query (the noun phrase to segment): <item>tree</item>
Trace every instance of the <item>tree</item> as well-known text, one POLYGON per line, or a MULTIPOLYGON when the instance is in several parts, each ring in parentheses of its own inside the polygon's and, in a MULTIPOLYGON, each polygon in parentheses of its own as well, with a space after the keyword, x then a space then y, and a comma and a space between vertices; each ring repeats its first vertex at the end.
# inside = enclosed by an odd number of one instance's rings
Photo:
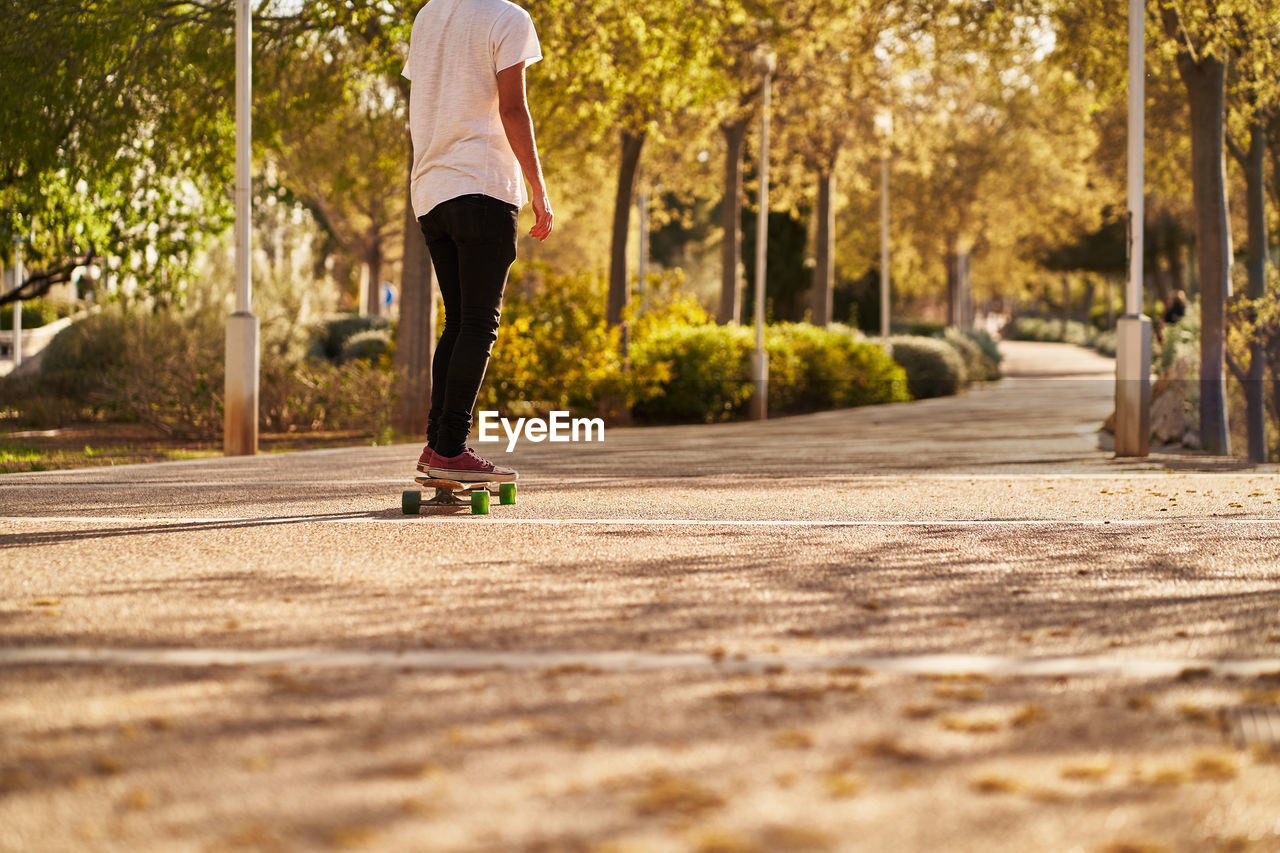
POLYGON ((897 149, 895 220, 916 237, 915 255, 945 279, 949 322, 963 324, 971 321, 970 271, 976 262, 992 288, 1033 277, 1037 259, 1049 248, 1096 227, 1109 184, 1092 166, 1099 139, 1090 117, 1092 97, 1077 78, 1047 60, 1053 42, 1045 37, 1050 23, 1040 18, 990 12, 974 18, 967 7, 949 10, 915 38, 919 59, 907 64, 895 117, 897 149))
MULTIPOLYGON (((37 4, 8 4, 0 14, 0 63, 5 67, 6 82, 0 93, 0 253, 7 258, 15 236, 24 239, 30 277, 10 298, 28 298, 66 281, 89 262, 105 266, 111 276, 135 278, 144 291, 164 301, 180 300, 191 267, 209 235, 222 232, 228 223, 231 173, 234 3, 230 0, 202 3, 175 3, 168 0, 105 0, 90 7, 70 0, 51 0, 37 4)), ((290 28, 290 19, 271 15, 269 2, 259 4, 260 44, 270 45, 290 28)))
MULTIPOLYGON (((1280 8, 1275 8, 1268 16, 1262 12, 1253 18, 1243 17, 1238 21, 1240 42, 1234 66, 1238 70, 1228 92, 1232 118, 1240 136, 1247 136, 1247 144, 1229 130, 1225 137, 1227 148, 1244 172, 1246 192, 1248 299, 1259 302, 1266 294, 1266 272, 1268 248, 1266 168, 1269 125, 1280 118, 1280 82, 1275 73, 1276 62, 1280 59, 1280 8)), ((1226 349, 1228 367, 1244 389, 1246 404, 1246 429, 1249 460, 1258 463, 1267 462, 1265 387, 1265 358, 1261 333, 1252 335, 1247 365, 1237 364, 1226 349)))
MULTIPOLYGON (((272 57, 270 76, 260 74, 258 137, 266 158, 279 165, 277 179, 304 204, 320 224, 361 266, 361 313, 380 314, 379 291, 384 266, 397 257, 403 239, 405 149, 388 141, 403 138, 407 115, 401 95, 377 68, 371 68, 360 43, 343 31, 323 34, 309 33, 272 57)), ((415 224, 412 236, 421 239, 415 224)))
POLYGON ((661 140, 682 114, 697 110, 720 94, 720 82, 711 71, 711 56, 724 0, 701 4, 686 0, 553 0, 538 5, 538 22, 548 63, 542 75, 545 86, 566 98, 571 93, 577 102, 561 109, 584 137, 599 139, 612 135, 619 150, 610 243, 610 284, 606 315, 610 324, 621 323, 630 295, 626 264, 626 245, 641 155, 650 139, 661 140))

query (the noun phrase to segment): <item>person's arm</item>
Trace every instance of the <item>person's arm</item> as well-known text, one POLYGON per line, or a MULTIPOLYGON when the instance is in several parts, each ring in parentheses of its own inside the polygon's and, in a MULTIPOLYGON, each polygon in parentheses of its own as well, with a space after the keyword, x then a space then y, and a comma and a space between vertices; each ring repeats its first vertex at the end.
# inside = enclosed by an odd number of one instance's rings
POLYGON ((530 186, 532 204, 537 219, 529 235, 541 241, 551 234, 553 224, 553 215, 546 191, 535 139, 533 124, 526 100, 525 79, 525 66, 522 62, 498 72, 499 112, 508 141, 530 186))

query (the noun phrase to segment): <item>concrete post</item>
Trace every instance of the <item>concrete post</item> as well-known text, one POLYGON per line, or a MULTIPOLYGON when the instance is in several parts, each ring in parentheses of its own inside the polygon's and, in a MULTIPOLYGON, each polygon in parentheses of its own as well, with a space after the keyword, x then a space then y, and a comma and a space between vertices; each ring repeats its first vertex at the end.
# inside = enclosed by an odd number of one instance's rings
POLYGON ((236 225, 236 272, 237 280, 236 311, 227 321, 224 429, 224 456, 254 455, 258 448, 259 368, 259 322, 251 312, 252 297, 251 158, 252 27, 249 0, 237 0, 236 37, 236 225))
POLYGON ((1119 319, 1117 327, 1117 356, 1115 442, 1114 453, 1116 457, 1146 457, 1149 453, 1150 421, 1150 355, 1152 332, 1151 320, 1147 316, 1126 316, 1119 319))
POLYGON ((1129 0, 1129 51, 1128 206, 1128 278, 1125 295, 1125 314, 1117 323, 1115 456, 1147 456, 1149 452, 1150 414, 1150 355, 1151 321, 1142 314, 1144 214, 1144 169, 1145 45, 1143 0, 1129 0))

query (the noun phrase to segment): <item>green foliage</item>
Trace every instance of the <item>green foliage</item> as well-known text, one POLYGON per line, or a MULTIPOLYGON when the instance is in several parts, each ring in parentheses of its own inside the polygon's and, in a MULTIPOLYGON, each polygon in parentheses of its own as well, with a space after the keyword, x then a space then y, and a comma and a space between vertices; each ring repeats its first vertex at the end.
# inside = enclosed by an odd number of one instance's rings
MULTIPOLYGON (((767 329, 765 344, 769 359, 769 411, 781 414, 909 400, 906 374, 879 347, 844 329, 821 329, 804 324, 778 324, 767 329)), ((637 339, 632 351, 633 363, 667 363, 671 374, 657 395, 635 406, 636 417, 654 421, 720 421, 743 415, 752 392, 749 369, 755 334, 749 327, 705 325, 693 326, 671 323, 654 326, 645 337, 637 339)))
POLYGON ((314 329, 312 344, 308 354, 314 358, 322 358, 337 362, 343 360, 345 349, 350 341, 357 336, 370 331, 381 330, 389 332, 390 324, 387 319, 379 316, 361 316, 354 314, 340 314, 324 318, 314 329))
POLYGON ((621 389, 622 363, 619 353, 619 329, 610 329, 604 321, 606 282, 597 273, 562 277, 539 267, 524 271, 509 284, 503 308, 503 319, 477 407, 487 409, 546 412, 554 409, 594 413, 599 388, 621 389))
POLYGON ((260 388, 260 424, 265 431, 280 432, 335 430, 352 430, 379 436, 390 434, 390 419, 395 401, 396 374, 386 368, 386 358, 377 363, 359 359, 338 365, 313 359, 284 360, 278 359, 263 364, 260 388))
POLYGON ((370 329, 351 336, 342 348, 339 362, 345 363, 355 360, 363 360, 369 362, 375 362, 379 359, 390 354, 392 346, 391 335, 390 331, 385 329, 370 329))
POLYGON ((947 330, 944 340, 956 350, 964 362, 968 381, 988 381, 1000 378, 998 363, 989 356, 974 338, 955 328, 947 330))
POLYGON ((1152 371, 1158 375, 1167 371, 1177 362, 1190 355, 1196 355, 1197 371, 1200 342, 1200 305, 1198 299, 1188 303, 1186 314, 1175 324, 1163 326, 1158 339, 1153 339, 1152 371))
POLYGON ((894 334, 915 337, 942 337, 947 327, 945 323, 930 321, 911 321, 900 324, 892 323, 892 330, 894 334))
POLYGON ((186 439, 212 440, 222 434, 225 333, 224 319, 211 311, 185 314, 172 310, 149 312, 138 310, 125 314, 123 330, 126 361, 108 371, 107 381, 114 408, 128 417, 146 425, 167 436, 186 439))
MULTIPOLYGON (((47 325, 72 314, 77 309, 72 304, 42 299, 23 301, 22 310, 22 329, 30 329, 47 325)), ((0 305, 0 330, 13 330, 13 304, 0 305)))
MULTIPOLYGON (((102 310, 60 332, 45 350, 39 377, 19 382, 7 377, 4 388, 24 424, 54 426, 77 420, 102 417, 142 423, 167 436, 213 442, 221 436, 223 420, 223 369, 225 319, 217 308, 188 312, 171 309, 148 310, 115 306, 102 310)), ((260 379, 260 426, 264 431, 287 432, 300 430, 345 429, 381 435, 389 431, 395 374, 387 368, 389 355, 357 358, 341 364, 264 347, 260 379)), ((385 349, 387 330, 366 330, 366 347, 373 348, 372 337, 377 336, 385 349)), ((360 334, 345 336, 357 343, 360 334)))
POLYGON ((1082 346, 1093 346, 1099 334, 1095 327, 1073 320, 1068 320, 1065 325, 1060 319, 1048 319, 1037 317, 1016 317, 1003 329, 1003 335, 1007 340, 1071 343, 1082 346))
POLYGON ((982 329, 969 328, 961 330, 963 335, 976 343, 995 368, 995 374, 989 378, 995 379, 1000 377, 999 367, 1003 360, 1003 355, 1000 351, 997 340, 988 332, 982 329))
POLYGON ((922 337, 895 337, 890 339, 891 353, 894 361, 901 365, 906 373, 909 391, 914 398, 921 399, 957 394, 968 381, 964 362, 955 348, 944 341, 922 337))
POLYGON ((861 335, 840 329, 823 329, 806 324, 779 324, 769 328, 765 344, 770 356, 770 410, 778 412, 793 413, 909 400, 906 375, 880 345, 862 339, 861 335))
POLYGON ((128 354, 125 332, 129 316, 118 306, 108 306, 61 331, 53 338, 43 352, 40 365, 39 386, 48 395, 66 400, 78 406, 96 410, 109 402, 110 372, 126 367, 128 354))
POLYGON ((707 325, 695 326, 673 323, 652 327, 644 337, 635 341, 631 350, 633 366, 652 369, 662 364, 669 374, 659 394, 639 402, 632 411, 637 418, 653 421, 713 422, 727 420, 743 411, 752 389, 749 373, 749 359, 753 343, 752 332, 748 327, 707 325))

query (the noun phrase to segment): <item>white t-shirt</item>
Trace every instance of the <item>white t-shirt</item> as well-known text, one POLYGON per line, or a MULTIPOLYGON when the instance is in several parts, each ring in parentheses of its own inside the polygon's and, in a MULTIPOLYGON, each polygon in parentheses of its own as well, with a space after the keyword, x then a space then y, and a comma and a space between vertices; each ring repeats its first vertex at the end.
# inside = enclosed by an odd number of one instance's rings
POLYGON ((497 73, 522 62, 531 64, 542 58, 537 35, 528 12, 508 0, 430 0, 415 17, 404 75, 411 81, 410 126, 414 154, 411 181, 412 198, 416 216, 423 216, 440 203, 462 195, 480 193, 523 207, 528 200, 521 169, 508 141, 499 114, 497 73))

